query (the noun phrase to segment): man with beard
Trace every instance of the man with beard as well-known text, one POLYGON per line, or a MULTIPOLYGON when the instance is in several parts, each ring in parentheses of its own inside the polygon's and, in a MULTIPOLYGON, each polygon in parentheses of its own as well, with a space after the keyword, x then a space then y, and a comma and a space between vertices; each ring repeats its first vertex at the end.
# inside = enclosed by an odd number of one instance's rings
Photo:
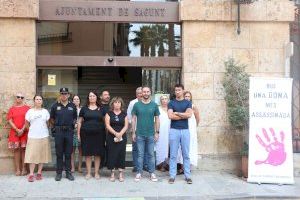
MULTIPOLYGON (((101 103, 100 101, 101 109, 103 109, 104 115, 109 111, 110 107, 109 108, 110 98, 110 94, 108 90, 102 90, 100 97, 101 103)), ((106 137, 107 131, 105 135, 104 133, 103 136, 105 138, 103 138, 105 142, 105 151, 106 149, 105 155, 101 163, 101 167, 102 167, 106 166, 107 162, 107 156, 106 141, 106 137)), ((105 129, 104 125, 103 128, 104 129, 105 129)))
POLYGON ((132 111, 132 138, 135 143, 136 141, 138 152, 137 173, 134 181, 140 181, 142 175, 143 167, 144 155, 145 149, 147 149, 148 159, 148 171, 150 174, 150 180, 156 183, 157 179, 154 172, 155 170, 155 166, 154 149, 155 141, 157 141, 159 136, 159 115, 160 115, 159 111, 158 106, 155 102, 151 101, 151 92, 149 87, 142 87, 142 95, 143 95, 141 100, 134 104, 132 111))
MULTIPOLYGON (((132 116, 131 114, 134 104, 141 100, 143 95, 142 92, 142 87, 138 87, 136 90, 136 97, 135 99, 130 101, 127 111, 127 115, 130 127, 129 129, 131 130, 132 122, 132 116)), ((132 172, 137 172, 137 164, 138 154, 136 142, 132 141, 132 149, 133 167, 132 172)), ((146 171, 148 171, 147 163, 147 151, 145 148, 145 154, 146 156, 144 156, 144 164, 143 169, 146 171)))
POLYGON ((106 113, 107 113, 109 109, 110 95, 109 91, 107 90, 103 90, 100 97, 101 101, 101 106, 104 110, 106 115, 106 113))

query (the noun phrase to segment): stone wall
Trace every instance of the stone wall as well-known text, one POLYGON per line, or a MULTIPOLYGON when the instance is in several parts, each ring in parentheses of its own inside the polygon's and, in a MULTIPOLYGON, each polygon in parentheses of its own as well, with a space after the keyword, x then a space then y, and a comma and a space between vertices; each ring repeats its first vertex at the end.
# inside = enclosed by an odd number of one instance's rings
POLYGON ((6 173, 11 172, 14 170, 11 152, 7 148, 7 142, 8 128, 6 125, 5 114, 10 106, 13 104, 14 99, 13 97, 15 93, 20 92, 24 93, 27 102, 31 104, 31 99, 35 92, 36 82, 36 60, 35 19, 38 15, 38 0, 0 0, 0 81, 0 139, 1 137, 0 146, 0 173, 6 173))
POLYGON ((284 46, 289 40, 289 22, 294 20, 294 3, 288 0, 258 0, 251 4, 241 6, 241 34, 237 35, 237 6, 233 1, 225 0, 183 0, 180 7, 180 11, 182 23, 183 47, 183 79, 186 89, 192 91, 194 102, 200 110, 201 123, 198 129, 199 155, 199 169, 204 170, 225 170, 234 171, 239 168, 239 154, 243 140, 243 133, 236 133, 229 128, 226 114, 226 104, 224 100, 224 94, 222 86, 222 81, 225 69, 224 61, 231 57, 243 64, 247 64, 246 71, 255 76, 271 76, 282 77, 284 74, 284 46))

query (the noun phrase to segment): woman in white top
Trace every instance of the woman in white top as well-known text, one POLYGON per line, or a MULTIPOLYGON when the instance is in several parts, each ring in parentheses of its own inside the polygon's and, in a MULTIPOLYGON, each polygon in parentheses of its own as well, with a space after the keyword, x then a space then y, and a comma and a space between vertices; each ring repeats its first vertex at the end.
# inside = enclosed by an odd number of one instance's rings
MULTIPOLYGON (((197 108, 194 104, 192 104, 193 114, 188 120, 190 136, 190 162, 193 166, 197 167, 198 161, 198 144, 197 131, 197 127, 200 121, 199 112, 197 108)), ((184 98, 187 100, 192 102, 192 95, 190 91, 185 91, 184 94, 184 98)))
POLYGON ((169 139, 170 120, 167 113, 169 98, 167 95, 163 95, 160 97, 160 101, 161 105, 159 106, 159 110, 160 114, 159 117, 160 123, 159 138, 157 142, 156 143, 156 161, 157 169, 161 171, 165 171, 166 169, 164 168, 166 164, 167 158, 168 160, 169 140, 169 139))
MULTIPOLYGON (((193 114, 188 120, 189 129, 190 135, 190 152, 189 154, 190 158, 190 162, 193 166, 197 167, 198 163, 198 144, 197 131, 197 127, 200 121, 199 112, 197 108, 194 104, 192 104, 193 114)), ((190 91, 185 91, 184 94, 184 98, 189 101, 192 101, 192 95, 190 91)), ((182 156, 179 156, 178 159, 178 163, 183 164, 182 156)), ((182 165, 179 172, 180 174, 183 170, 182 165)))
POLYGON ((42 108, 43 99, 41 95, 35 95, 33 99, 34 101, 34 107, 28 110, 25 116, 26 123, 26 127, 29 127, 27 147, 25 153, 25 163, 29 163, 30 175, 29 173, 28 180, 29 182, 33 182, 35 180, 42 180, 42 173, 43 163, 47 163, 51 162, 51 154, 49 138, 48 125, 48 121, 50 117, 49 113, 46 109, 42 108), (38 171, 35 177, 34 174, 35 165, 38 165, 38 171))

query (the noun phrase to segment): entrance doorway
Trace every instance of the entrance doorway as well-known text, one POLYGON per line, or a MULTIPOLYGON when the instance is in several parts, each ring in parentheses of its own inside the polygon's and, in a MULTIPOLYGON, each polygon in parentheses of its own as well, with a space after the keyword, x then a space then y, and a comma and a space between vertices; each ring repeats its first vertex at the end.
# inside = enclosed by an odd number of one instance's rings
MULTIPOLYGON (((128 67, 129 68, 119 67, 110 68, 108 67, 78 67, 76 68, 70 68, 60 69, 62 68, 52 69, 46 68, 38 69, 38 81, 37 92, 41 94, 44 98, 44 105, 50 112, 51 105, 57 100, 59 88, 62 87, 68 87, 71 94, 70 101, 73 95, 79 95, 81 99, 81 106, 85 105, 86 98, 90 90, 95 90, 100 95, 103 90, 109 90, 111 98, 115 96, 119 96, 123 98, 125 105, 127 106, 131 100, 135 98, 135 90, 142 85, 142 68, 128 67)), ((50 170, 55 167, 56 160, 54 138, 51 138, 51 149, 53 162, 47 166, 50 170)), ((131 155, 131 137, 128 137, 127 152, 126 159, 127 165, 131 165, 132 158, 131 155)))

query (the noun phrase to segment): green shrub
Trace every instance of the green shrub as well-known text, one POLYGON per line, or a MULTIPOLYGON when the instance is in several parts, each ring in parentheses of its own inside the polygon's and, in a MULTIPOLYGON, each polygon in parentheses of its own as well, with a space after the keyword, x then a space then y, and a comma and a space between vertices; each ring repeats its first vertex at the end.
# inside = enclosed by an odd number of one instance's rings
POLYGON ((225 61, 225 70, 226 70, 223 82, 223 86, 225 91, 225 98, 227 109, 228 119, 230 124, 234 129, 243 130, 248 125, 249 119, 249 75, 245 71, 245 65, 240 64, 231 58, 227 61, 225 61))

